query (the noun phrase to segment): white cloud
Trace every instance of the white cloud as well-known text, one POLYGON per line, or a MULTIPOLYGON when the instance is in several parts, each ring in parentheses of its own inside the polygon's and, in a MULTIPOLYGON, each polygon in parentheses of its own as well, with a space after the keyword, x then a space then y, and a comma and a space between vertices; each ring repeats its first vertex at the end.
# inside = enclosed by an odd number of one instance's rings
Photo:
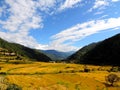
POLYGON ((47 45, 42 45, 37 43, 37 42, 33 37, 29 36, 26 36, 23 32, 22 34, 20 33, 12 33, 6 32, 8 33, 2 32, 0 32, 0 37, 5 39, 6 40, 10 41, 8 42, 13 42, 21 44, 25 46, 28 46, 32 48, 35 47, 33 48, 38 48, 39 46, 39 50, 41 47, 41 49, 45 49, 43 48, 47 45))
POLYGON ((2 15, 3 9, 1 7, 0 10, 0 18, 2 15))
POLYGON ((108 5, 109 7, 111 3, 114 3, 120 1, 120 0, 96 0, 94 3, 93 7, 88 10, 88 12, 91 12, 96 9, 101 10, 105 9, 108 5))
POLYGON ((35 8, 36 10, 35 3, 31 0, 21 0, 23 1, 17 0, 6 0, 6 3, 9 4, 10 8, 7 10, 10 12, 10 16, 8 17, 7 21, 3 21, 3 28, 10 31, 11 32, 15 32, 20 30, 23 29, 24 26, 24 29, 28 30, 31 29, 35 29, 41 27, 40 24, 42 20, 41 21, 41 16, 36 15, 36 13, 35 8))
MULTIPOLYGON (((63 47, 60 49, 68 49, 69 51, 69 46, 71 47, 72 43, 73 43, 82 39, 88 36, 93 34, 98 33, 105 30, 117 28, 120 28, 120 23, 116 23, 116 22, 120 22, 120 17, 116 18, 111 18, 104 20, 95 20, 87 22, 80 24, 78 24, 72 27, 62 31, 62 32, 59 33, 53 36, 52 37, 53 40, 52 45, 55 45, 55 47, 58 47, 66 45, 68 47, 63 47)), ((73 49, 74 49, 76 48, 71 48, 73 49)))
POLYGON ((6 9, 6 6, 4 5, 3 4, 0 8, 0 17, 4 16, 6 12, 3 10, 6 9))
MULTIPOLYGON (((7 17, 6 16, 5 20, 0 20, 0 26, 1 24, 0 31, 0 37, 11 42, 15 42, 20 44, 34 48, 45 49, 51 49, 60 48, 57 50, 63 50, 63 47, 67 47, 67 45, 66 44, 61 46, 57 47, 57 44, 54 43, 54 46, 53 44, 47 45, 42 45, 37 42, 35 38, 29 35, 30 30, 41 28, 43 27, 42 18, 45 16, 41 16, 41 15, 40 11, 38 14, 38 10, 46 13, 47 12, 48 12, 52 9, 50 8, 54 9, 55 5, 58 1, 56 0, 24 0, 5 0, 6 5, 5 3, 4 7, 6 8, 0 7, 1 17, 4 11, 7 17), (8 5, 9 7, 9 8, 7 7, 8 5)), ((69 5, 68 7, 66 6, 65 8, 70 8, 75 4, 81 1, 79 0, 71 0, 70 2, 66 0, 66 5, 69 5), (68 2, 68 4, 67 3, 68 2)), ((69 50, 74 50, 72 49, 76 47, 71 46, 71 48, 69 45, 69 50)))
POLYGON ((15 42, 20 44, 34 48, 45 49, 53 49, 57 48, 58 50, 62 50, 64 51, 76 49, 77 48, 66 44, 62 44, 62 45, 58 47, 57 43, 55 42, 50 43, 52 44, 47 45, 42 45, 37 42, 35 38, 30 35, 29 36, 30 30, 36 29, 40 28, 39 29, 43 27, 43 22, 42 24, 43 18, 42 14, 41 12, 48 13, 49 13, 50 10, 56 10, 53 8, 61 7, 62 9, 71 8, 77 5, 82 0, 66 0, 63 5, 61 5, 59 4, 63 2, 63 0, 5 0, 5 5, 2 5, 6 8, 4 8, 0 6, 1 10, 0 8, 1 15, 1 17, 3 13, 6 14, 7 18, 6 16, 5 20, 0 20, 0 37, 11 42, 15 42), (64 47, 68 47, 69 48, 64 48, 64 47), (55 5, 58 4, 58 6, 55 5), (39 10, 40 12, 38 12, 39 10), (54 46, 53 44, 54 43, 54 46))
POLYGON ((40 10, 43 11, 48 12, 51 8, 55 7, 55 6, 57 2, 56 0, 38 0, 38 2, 36 4, 37 8, 38 6, 40 10))
POLYGON ((79 4, 82 0, 64 0, 66 1, 62 4, 61 5, 59 9, 57 10, 61 11, 65 9, 72 8, 79 4))
POLYGON ((81 47, 77 47, 67 44, 61 44, 56 41, 51 42, 48 46, 46 44, 45 50, 56 50, 64 52, 75 51, 79 50, 80 48, 81 47))
POLYGON ((96 0, 94 3, 93 7, 89 9, 89 13, 90 12, 95 9, 103 9, 107 6, 109 5, 109 1, 107 0, 96 0))
POLYGON ((96 0, 95 5, 94 3, 93 9, 94 9, 105 6, 109 5, 109 3, 105 0, 96 0))
POLYGON ((6 5, 5 3, 4 7, 6 8, 0 7, 1 16, 5 11, 6 16, 8 16, 4 19, 6 20, 0 20, 0 37, 1 37, 6 40, 13 42, 14 42, 27 46, 34 48, 38 48, 42 49, 47 46, 46 45, 42 45, 37 42, 33 37, 29 35, 30 31, 31 30, 36 29, 40 28, 39 29, 43 27, 42 18, 44 16, 39 15, 42 13, 38 13, 37 9, 38 10, 40 10, 45 12, 50 8, 54 6, 55 2, 55 0, 37 0, 39 1, 31 0, 5 0, 6 5), (9 9, 8 7, 9 5, 9 9))
POLYGON ((112 2, 116 2, 120 1, 120 0, 112 0, 112 2))

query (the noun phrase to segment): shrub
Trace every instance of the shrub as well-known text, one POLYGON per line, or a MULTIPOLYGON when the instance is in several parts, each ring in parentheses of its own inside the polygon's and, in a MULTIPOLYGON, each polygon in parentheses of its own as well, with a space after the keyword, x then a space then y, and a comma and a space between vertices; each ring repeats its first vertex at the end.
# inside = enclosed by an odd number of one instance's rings
POLYGON ((75 73, 77 71, 73 70, 70 70, 70 73, 75 73))
POLYGON ((58 71, 58 73, 62 73, 62 71, 58 71))
POLYGON ((1 65, 0 67, 0 71, 2 69, 1 65))
POLYGON ((88 68, 84 69, 84 72, 90 72, 90 69, 86 69, 88 68))
POLYGON ((18 56, 14 59, 18 60, 22 60, 22 57, 20 56, 18 56))
POLYGON ((91 71, 96 71, 96 69, 94 68, 92 68, 91 71))
POLYGON ((0 72, 0 75, 6 75, 8 73, 4 72, 0 72))
POLYGON ((6 90, 22 90, 22 88, 15 84, 9 84, 6 90))
POLYGON ((70 66, 66 66, 65 69, 70 68, 72 68, 70 66))
POLYGON ((109 74, 109 75, 105 77, 106 82, 109 82, 112 87, 116 81, 117 83, 120 79, 116 74, 109 74))
POLYGON ((120 71, 119 69, 120 69, 119 67, 113 67, 115 66, 111 67, 110 72, 116 72, 120 71))
POLYGON ((84 72, 90 72, 90 68, 89 70, 85 64, 84 68, 84 72))

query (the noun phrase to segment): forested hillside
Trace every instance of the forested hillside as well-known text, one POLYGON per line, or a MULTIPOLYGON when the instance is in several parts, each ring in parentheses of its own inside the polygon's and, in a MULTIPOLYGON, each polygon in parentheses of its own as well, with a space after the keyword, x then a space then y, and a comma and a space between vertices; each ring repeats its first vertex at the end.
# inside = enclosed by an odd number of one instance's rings
POLYGON ((118 34, 114 36, 110 38, 109 38, 97 43, 94 43, 84 47, 81 49, 79 51, 68 58, 68 62, 81 63, 88 64, 103 65, 120 65, 120 54, 119 56, 120 52, 120 34, 118 34))
POLYGON ((41 53, 38 51, 24 46, 19 44, 13 43, 8 42, 0 38, 0 45, 1 51, 1 55, 5 55, 9 56, 9 55, 13 54, 17 56, 29 58, 29 59, 37 61, 43 61, 47 62, 47 61, 51 60, 51 59, 42 53, 41 53))

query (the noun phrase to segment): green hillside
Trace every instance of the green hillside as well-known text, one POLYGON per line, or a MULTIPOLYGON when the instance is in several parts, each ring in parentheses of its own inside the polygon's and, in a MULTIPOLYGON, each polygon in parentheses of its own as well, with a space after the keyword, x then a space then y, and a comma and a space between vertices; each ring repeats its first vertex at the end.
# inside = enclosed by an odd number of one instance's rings
POLYGON ((105 40, 98 43, 94 43, 84 47, 74 54, 72 55, 68 58, 68 62, 79 63, 89 64, 100 65, 120 65, 120 54, 119 56, 120 52, 120 34, 118 34, 110 38, 106 39, 105 40))
POLYGON ((85 46, 75 53, 67 58, 68 63, 69 62, 76 63, 82 63, 82 61, 81 60, 84 55, 89 51, 95 47, 98 43, 94 43, 90 44, 86 46, 85 46))
POLYGON ((0 53, 1 59, 3 55, 4 57, 7 56, 5 57, 12 56, 17 56, 17 59, 19 57, 26 58, 37 61, 42 61, 46 62, 50 60, 51 60, 51 59, 42 53, 41 53, 38 51, 24 46, 19 44, 13 43, 8 42, 0 38, 0 51, 1 49, 0 53), (13 54, 15 55, 12 55, 13 54))

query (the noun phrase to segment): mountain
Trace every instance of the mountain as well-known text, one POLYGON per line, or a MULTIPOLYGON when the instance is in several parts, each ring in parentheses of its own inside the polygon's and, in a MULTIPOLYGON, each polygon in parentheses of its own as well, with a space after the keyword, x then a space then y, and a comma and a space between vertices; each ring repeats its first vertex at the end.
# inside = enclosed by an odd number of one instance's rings
POLYGON ((61 60, 66 59, 66 58, 74 53, 74 51, 66 52, 62 52, 55 50, 41 50, 39 51, 43 53, 52 59, 53 60, 61 60))
POLYGON ((86 53, 94 48, 98 43, 93 43, 88 45, 87 45, 82 48, 75 53, 68 57, 67 60, 68 62, 77 63, 82 63, 81 58, 82 60, 82 58, 86 53))
POLYGON ((102 65, 115 65, 120 66, 120 34, 118 34, 114 36, 109 38, 97 43, 93 43, 84 47, 78 51, 74 54, 67 58, 69 59, 66 61, 70 62, 77 63, 87 64, 102 65))
POLYGON ((52 60, 50 58, 42 53, 41 53, 38 51, 34 49, 29 48, 19 44, 13 43, 11 43, 0 38, 0 56, 4 56, 4 55, 8 56, 7 55, 15 54, 17 56, 25 58, 28 58, 32 60, 38 61, 42 61, 46 62, 52 60))

